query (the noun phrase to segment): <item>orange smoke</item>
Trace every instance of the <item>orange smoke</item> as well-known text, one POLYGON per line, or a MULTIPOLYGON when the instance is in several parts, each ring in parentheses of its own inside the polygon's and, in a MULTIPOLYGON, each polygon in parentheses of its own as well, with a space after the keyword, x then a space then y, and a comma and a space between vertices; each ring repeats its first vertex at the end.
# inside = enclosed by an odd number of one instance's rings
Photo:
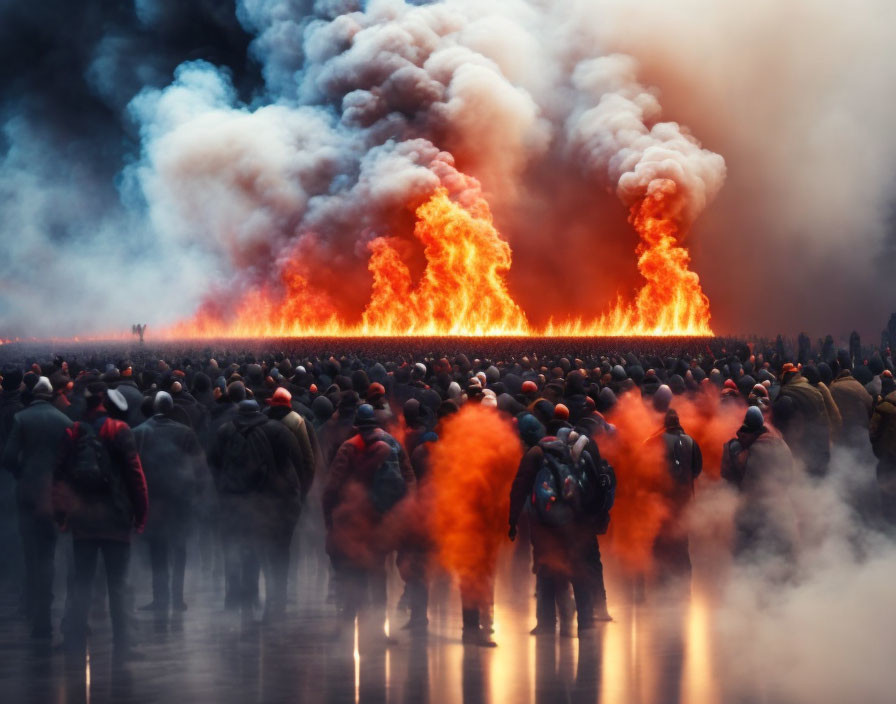
POLYGON ((372 276, 371 296, 358 324, 339 317, 328 293, 309 285, 304 254, 296 250, 280 266, 279 279, 253 286, 233 310, 223 310, 219 303, 206 302, 193 318, 164 331, 168 338, 325 336, 489 336, 512 335, 560 336, 711 336, 709 302, 702 291, 697 274, 689 270, 690 254, 679 242, 681 234, 676 209, 680 204, 673 181, 657 181, 631 211, 630 220, 639 234, 638 269, 647 281, 630 306, 620 299, 610 312, 591 322, 579 320, 550 321, 545 329, 534 329, 508 291, 507 278, 512 262, 511 248, 495 228, 490 210, 474 179, 457 174, 466 189, 456 200, 441 186, 416 211, 415 237, 422 243, 426 264, 420 280, 414 285, 409 268, 389 238, 379 237, 370 242, 368 268, 372 276))
POLYGON ((735 437, 736 432, 743 422, 747 406, 745 402, 739 399, 722 401, 715 386, 710 389, 703 389, 693 398, 675 404, 682 426, 688 434, 692 436, 701 448, 703 459, 703 473, 708 479, 717 480, 721 479, 721 462, 724 443, 735 437))
MULTIPOLYGON (((653 566, 652 546, 668 518, 672 517, 674 506, 671 498, 677 488, 667 471, 662 445, 651 438, 663 429, 663 415, 653 410, 649 400, 644 400, 637 394, 628 393, 621 397, 609 420, 617 426, 618 431, 614 437, 601 443, 601 449, 615 469, 618 480, 617 493, 608 534, 610 551, 616 554, 626 568, 635 573, 649 573, 653 566)), ((721 403, 714 387, 691 397, 676 397, 672 406, 678 413, 681 426, 699 445, 703 458, 703 472, 697 482, 720 479, 721 460, 724 443, 734 437, 743 420, 746 405, 736 402, 721 403)))
POLYGON ((479 405, 467 404, 456 414, 445 419, 440 429, 440 438, 430 450, 430 488, 431 494, 430 531, 437 548, 437 556, 443 567, 457 576, 463 592, 481 606, 491 602, 491 587, 499 547, 504 540, 508 525, 510 488, 522 455, 520 443, 513 425, 496 411, 479 405))
POLYGON ((634 573, 648 573, 652 567, 652 547, 663 523, 670 513, 666 489, 666 470, 660 446, 649 441, 652 435, 662 428, 663 418, 644 402, 638 394, 628 393, 622 395, 608 420, 617 426, 618 432, 609 440, 601 443, 601 451, 614 467, 617 475, 617 491, 608 534, 609 548, 620 560, 625 568, 634 573))

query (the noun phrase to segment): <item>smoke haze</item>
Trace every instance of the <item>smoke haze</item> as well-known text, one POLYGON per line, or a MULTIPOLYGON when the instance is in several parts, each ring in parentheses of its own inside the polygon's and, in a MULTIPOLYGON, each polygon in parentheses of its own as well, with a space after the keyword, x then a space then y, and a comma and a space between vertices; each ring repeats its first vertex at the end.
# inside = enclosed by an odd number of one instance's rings
POLYGON ((846 10, 842 3, 801 1, 784 8, 767 1, 736 9, 701 0, 677 4, 599 0, 588 2, 452 1, 429 4, 398 0, 293 2, 252 0, 231 3, 138 2, 45 3, 32 7, 1 1, 0 200, 3 204, 0 337, 85 334, 125 329, 137 320, 158 327, 189 317, 212 296, 222 314, 251 291, 293 269, 309 281, 309 307, 358 319, 370 296, 369 243, 386 236, 417 280, 426 261, 413 235, 414 211, 439 185, 450 189, 458 171, 478 179, 500 233, 514 250, 508 289, 531 323, 539 326, 552 316, 594 317, 640 285, 634 252, 639 238, 626 221, 628 207, 658 179, 672 178, 682 199, 675 208, 711 308, 716 333, 830 332, 841 335, 854 328, 875 340, 893 301, 891 206, 894 102, 880 98, 896 72, 888 29, 894 9, 872 0, 846 10))

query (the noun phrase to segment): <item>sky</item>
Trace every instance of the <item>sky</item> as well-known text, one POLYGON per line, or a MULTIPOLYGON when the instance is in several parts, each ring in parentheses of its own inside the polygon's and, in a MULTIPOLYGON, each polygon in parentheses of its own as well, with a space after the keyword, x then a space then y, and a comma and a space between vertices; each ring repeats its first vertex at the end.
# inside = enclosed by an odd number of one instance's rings
POLYGON ((452 170, 475 178, 513 255, 507 288, 531 321, 598 315, 619 297, 630 298, 640 283, 634 251, 639 238, 627 221, 628 208, 655 177, 673 178, 680 187, 682 233, 712 310, 712 327, 719 334, 847 334, 855 328, 872 343, 896 307, 893 210, 896 103, 887 94, 896 77, 896 52, 888 35, 896 9, 882 0, 845 4, 831 0, 796 0, 785 7, 767 0, 736 7, 707 0, 599 0, 471 2, 241 0, 234 2, 154 0, 22 3, 0 0, 0 338, 65 336, 127 330, 137 321, 158 328, 190 317, 210 296, 228 309, 297 258, 310 283, 342 317, 358 319, 370 293, 367 243, 390 236, 416 276, 424 266, 420 245, 413 237, 413 208, 452 170))

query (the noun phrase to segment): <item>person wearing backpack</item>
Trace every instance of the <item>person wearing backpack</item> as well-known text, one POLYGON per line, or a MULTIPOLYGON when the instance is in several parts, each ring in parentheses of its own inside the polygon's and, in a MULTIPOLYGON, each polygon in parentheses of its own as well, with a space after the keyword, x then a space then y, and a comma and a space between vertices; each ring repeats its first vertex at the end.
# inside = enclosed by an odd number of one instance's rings
POLYGON ((415 477, 406 453, 396 439, 379 427, 375 410, 368 404, 361 404, 355 415, 355 433, 339 447, 330 466, 328 479, 323 493, 322 504, 327 532, 327 547, 336 575, 341 614, 348 621, 352 621, 368 605, 372 622, 382 624, 386 605, 386 556, 396 548, 395 526, 388 526, 385 519, 404 497, 415 489, 415 477))
POLYGON ((149 546, 152 575, 152 602, 141 609, 167 615, 169 606, 180 613, 188 609, 184 599, 184 582, 186 563, 186 542, 195 500, 207 472, 204 453, 194 430, 170 418, 175 402, 166 391, 156 393, 153 403, 155 415, 136 427, 133 432, 153 505, 153 511, 147 523, 146 536, 149 546))
POLYGON ((249 618, 258 596, 258 557, 265 575, 266 595, 263 621, 274 624, 286 611, 290 545, 303 502, 312 484, 313 468, 306 466, 296 437, 283 423, 269 419, 261 412, 256 400, 240 401, 236 417, 219 428, 209 459, 220 503, 227 561, 226 566, 234 586, 239 585, 236 597, 245 618, 249 618))
POLYGON ((2 455, 2 468, 8 470, 16 480, 16 504, 25 565, 24 602, 26 614, 32 626, 31 638, 48 638, 52 637, 51 608, 53 597, 54 562, 57 532, 52 509, 52 481, 63 436, 72 423, 66 416, 52 405, 52 387, 47 377, 42 377, 32 390, 33 400, 30 405, 16 413, 2 455))
POLYGON ((653 436, 653 441, 659 443, 666 471, 662 475, 669 513, 663 522, 653 544, 653 558, 661 581, 676 577, 690 578, 691 568, 687 530, 683 523, 683 516, 694 493, 694 482, 702 470, 702 455, 699 445, 681 426, 677 412, 673 408, 665 411, 663 428, 653 436))
POLYGON ((529 448, 521 461, 511 492, 509 538, 515 540, 516 527, 524 507, 529 511, 534 571, 536 575, 536 627, 530 632, 534 635, 554 635, 559 611, 561 635, 571 636, 572 607, 567 594, 572 583, 580 632, 594 627, 595 594, 598 598, 598 619, 609 620, 596 533, 606 531, 612 500, 607 501, 607 493, 615 489, 615 478, 609 465, 602 461, 596 445, 587 434, 581 434, 567 427, 559 429, 557 436, 544 436, 545 428, 531 413, 520 416, 518 426, 521 437, 529 448))
POLYGON ((148 513, 148 496, 145 478, 132 432, 125 422, 110 417, 105 406, 108 389, 103 381, 91 381, 85 388, 85 417, 66 430, 54 478, 53 505, 56 519, 62 530, 72 532, 74 560, 74 596, 70 615, 72 622, 66 629, 64 647, 77 654, 83 653, 86 647, 88 613, 98 557, 102 554, 106 575, 116 655, 125 658, 134 656, 128 634, 128 615, 125 602, 126 579, 130 556, 130 540, 133 532, 142 533, 148 513))

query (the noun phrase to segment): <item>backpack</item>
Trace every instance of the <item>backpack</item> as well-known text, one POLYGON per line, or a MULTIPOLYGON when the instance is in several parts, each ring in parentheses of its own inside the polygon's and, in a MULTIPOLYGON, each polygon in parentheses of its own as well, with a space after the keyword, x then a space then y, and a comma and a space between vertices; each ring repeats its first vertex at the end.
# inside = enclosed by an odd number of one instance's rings
POLYGON ((401 446, 389 433, 383 433, 377 442, 382 442, 389 446, 389 452, 385 459, 374 472, 369 492, 371 501, 375 510, 381 514, 384 514, 393 508, 407 493, 407 487, 401 471, 400 462, 401 446))
POLYGON ((531 505, 537 518, 546 525, 560 528, 569 526, 579 514, 581 510, 580 506, 582 485, 568 444, 563 440, 555 438, 546 438, 539 442, 545 460, 536 475, 531 497, 531 505))
POLYGON ((103 416, 97 424, 77 422, 76 437, 73 450, 67 461, 67 476, 73 486, 77 489, 90 494, 106 494, 111 492, 113 483, 112 461, 107 448, 99 436, 99 432, 107 419, 103 416))
POLYGON ((230 494, 247 494, 257 490, 262 486, 274 464, 272 451, 267 437, 260 426, 250 426, 245 428, 234 427, 234 432, 229 434, 224 447, 218 483, 219 492, 230 494))
POLYGON ((694 449, 694 440, 684 432, 667 438, 667 444, 670 474, 679 484, 690 484, 695 477, 695 469, 693 465, 694 449))
POLYGON ((615 501, 616 485, 615 469, 602 457, 597 462, 588 450, 584 450, 577 464, 580 475, 581 492, 580 507, 582 515, 592 521, 598 534, 605 534, 608 528, 610 519, 610 511, 615 501))

